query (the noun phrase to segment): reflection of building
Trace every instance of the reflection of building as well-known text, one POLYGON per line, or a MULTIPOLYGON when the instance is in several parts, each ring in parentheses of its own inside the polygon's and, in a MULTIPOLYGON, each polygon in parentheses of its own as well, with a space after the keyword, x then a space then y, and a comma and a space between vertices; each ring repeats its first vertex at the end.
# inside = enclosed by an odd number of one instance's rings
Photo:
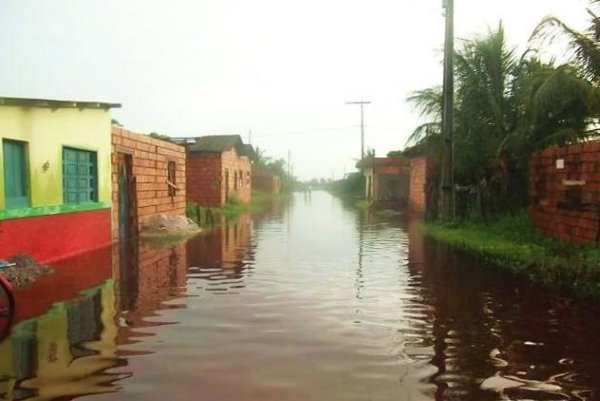
POLYGON ((52 261, 110 244, 110 226, 111 188, 110 165, 111 160, 110 125, 111 118, 110 109, 120 105, 105 103, 11 98, 0 98, 0 193, 0 258, 9 257, 17 253, 27 252, 42 262, 52 261), (61 235, 56 235, 59 226, 61 235))
POLYGON ((182 146, 147 136, 134 133, 113 125, 112 130, 113 158, 112 162, 113 201, 113 239, 124 238, 138 234, 138 230, 143 229, 145 220, 152 215, 165 213, 179 215, 185 215, 186 198, 185 193, 185 150, 182 146))
POLYGON ((207 136, 196 138, 194 143, 187 145, 187 199, 198 204, 210 206, 220 206, 228 202, 231 196, 235 196, 241 203, 248 203, 251 198, 251 166, 252 148, 248 145, 244 145, 239 135, 228 135, 224 136, 207 136))
POLYGON ((207 268, 218 268, 222 269, 222 273, 234 275, 240 275, 243 268, 243 262, 248 256, 251 238, 252 222, 250 215, 246 214, 239 217, 233 221, 228 222, 224 220, 223 224, 216 228, 210 233, 198 236, 189 241, 187 245, 187 257, 189 266, 200 269, 207 268))
POLYGON ((39 277, 33 284, 19 289, 15 294, 17 306, 16 322, 21 321, 41 314, 48 310, 54 303, 76 298, 81 290, 97 286, 111 277, 111 262, 112 254, 110 246, 100 249, 71 258, 61 260, 52 264, 53 273, 39 277))
POLYGON ((120 310, 141 315, 161 308, 161 303, 177 296, 176 288, 181 291, 185 287, 187 275, 187 264, 185 243, 171 246, 159 246, 148 243, 126 242, 113 249, 113 275, 115 282, 116 299, 120 310))
POLYGON ((68 399, 76 395, 102 393, 114 391, 111 382, 118 379, 118 375, 106 373, 106 369, 124 365, 116 355, 117 328, 115 324, 115 314, 113 284, 109 279, 103 285, 87 290, 74 300, 56 305, 40 317, 20 323, 14 328, 12 336, 0 345, 0 375, 14 378, 9 381, 0 382, 0 394, 9 399, 20 399, 25 398, 35 400, 68 399))

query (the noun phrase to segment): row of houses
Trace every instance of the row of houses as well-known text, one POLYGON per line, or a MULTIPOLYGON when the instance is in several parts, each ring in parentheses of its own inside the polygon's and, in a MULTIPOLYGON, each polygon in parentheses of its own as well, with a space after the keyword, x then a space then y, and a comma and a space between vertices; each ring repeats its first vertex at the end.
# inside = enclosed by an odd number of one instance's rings
POLYGON ((138 234, 151 216, 158 214, 185 215, 186 203, 193 202, 208 206, 221 206, 233 197, 244 204, 250 201, 254 172, 263 189, 278 190, 278 178, 272 176, 271 185, 264 185, 266 173, 252 170, 253 149, 237 135, 186 138, 175 143, 132 132, 112 124, 111 110, 122 105, 110 103, 0 97, 0 167, 0 259, 26 252, 45 264, 109 245, 114 242, 138 234))
MULTIPOLYGON (((530 221, 537 231, 561 240, 578 244, 600 244, 600 139, 586 142, 559 147, 555 146, 533 152, 530 159, 529 192, 529 202, 528 206, 530 221)), ((365 198, 375 203, 399 206, 415 212, 426 212, 437 207, 434 195, 437 184, 433 178, 433 166, 431 160, 421 156, 404 157, 366 158, 358 164, 365 178, 365 198)))

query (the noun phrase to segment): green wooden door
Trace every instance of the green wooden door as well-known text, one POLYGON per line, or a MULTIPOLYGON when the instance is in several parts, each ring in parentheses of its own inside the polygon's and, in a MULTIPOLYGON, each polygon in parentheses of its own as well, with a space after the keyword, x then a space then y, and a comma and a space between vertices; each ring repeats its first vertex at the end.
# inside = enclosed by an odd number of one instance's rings
POLYGON ((26 156, 26 144, 22 142, 3 140, 3 157, 5 196, 6 209, 21 208, 25 208, 29 206, 28 187, 26 156))
POLYGON ((92 202, 97 201, 97 174, 96 153, 70 148, 63 148, 63 194, 65 203, 75 203, 92 202))

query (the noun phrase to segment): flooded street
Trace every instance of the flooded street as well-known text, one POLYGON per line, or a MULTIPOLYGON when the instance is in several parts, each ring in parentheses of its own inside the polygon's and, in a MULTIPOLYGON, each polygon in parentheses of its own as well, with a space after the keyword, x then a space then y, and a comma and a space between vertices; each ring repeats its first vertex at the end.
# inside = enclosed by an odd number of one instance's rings
POLYGON ((19 316, 10 336, 0 343, 0 400, 63 400, 78 397, 93 400, 567 400, 600 400, 600 307, 562 296, 489 268, 482 268, 469 258, 449 252, 419 234, 418 222, 390 212, 360 212, 322 191, 310 195, 296 194, 289 205, 276 205, 262 216, 243 216, 222 228, 179 245, 158 247, 131 243, 85 256, 56 267, 56 272, 18 294, 19 316))

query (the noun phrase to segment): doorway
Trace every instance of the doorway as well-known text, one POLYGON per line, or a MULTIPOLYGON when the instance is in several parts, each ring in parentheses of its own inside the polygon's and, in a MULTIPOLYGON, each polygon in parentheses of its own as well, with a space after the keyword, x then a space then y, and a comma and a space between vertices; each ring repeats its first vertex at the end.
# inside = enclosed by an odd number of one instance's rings
POLYGON ((118 193, 119 205, 118 209, 119 227, 119 239, 122 240, 137 235, 137 210, 136 187, 135 178, 132 173, 132 156, 129 154, 118 153, 118 193))

